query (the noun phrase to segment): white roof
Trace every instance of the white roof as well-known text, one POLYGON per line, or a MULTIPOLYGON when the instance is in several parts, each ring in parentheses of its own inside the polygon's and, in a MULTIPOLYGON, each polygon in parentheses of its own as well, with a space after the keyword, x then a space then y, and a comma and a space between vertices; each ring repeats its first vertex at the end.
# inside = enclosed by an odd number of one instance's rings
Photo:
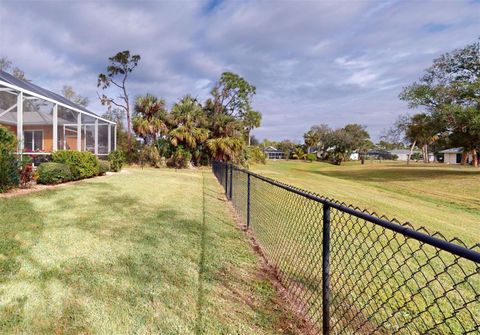
POLYGON ((451 148, 439 151, 439 153, 455 153, 455 154, 459 153, 463 153, 464 151, 463 147, 459 147, 455 148, 451 148))
POLYGON ((269 146, 265 148, 264 151, 269 152, 282 152, 280 151, 274 147, 273 146, 269 146))

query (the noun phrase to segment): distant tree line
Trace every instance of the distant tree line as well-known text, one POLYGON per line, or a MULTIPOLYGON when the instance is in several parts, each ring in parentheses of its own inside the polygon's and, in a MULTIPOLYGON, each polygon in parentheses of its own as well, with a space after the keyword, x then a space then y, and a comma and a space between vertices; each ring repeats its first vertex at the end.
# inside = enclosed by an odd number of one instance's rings
POLYGON ((261 144, 262 149, 271 146, 282 151, 287 159, 320 160, 329 161, 335 164, 339 165, 348 160, 353 152, 358 152, 362 161, 364 160, 368 149, 373 148, 374 144, 371 142, 369 133, 367 132, 366 127, 358 124, 349 124, 341 128, 334 129, 325 124, 319 124, 311 127, 303 136, 304 143, 300 144, 290 140, 285 140, 276 142, 274 141, 264 140, 261 144))
POLYGON ((350 158, 351 153, 356 152, 361 160, 365 159, 367 151, 371 149, 381 150, 410 149, 407 165, 411 157, 422 158, 426 164, 430 162, 430 153, 452 147, 463 147, 462 164, 466 164, 468 155, 472 156, 471 164, 478 168, 480 144, 480 42, 475 42, 464 47, 445 54, 434 60, 432 64, 418 81, 404 88, 399 96, 401 100, 408 102, 409 107, 413 109, 422 108, 421 112, 409 115, 402 115, 388 131, 383 135, 378 143, 373 144, 365 127, 357 124, 352 124, 334 130, 325 124, 312 126, 304 135, 304 144, 299 144, 289 140, 274 142, 266 140, 262 143, 263 147, 271 145, 284 152, 287 158, 306 158, 308 153, 315 152, 318 159, 331 161, 337 165, 350 158), (420 149, 421 155, 415 152, 416 148, 420 149))

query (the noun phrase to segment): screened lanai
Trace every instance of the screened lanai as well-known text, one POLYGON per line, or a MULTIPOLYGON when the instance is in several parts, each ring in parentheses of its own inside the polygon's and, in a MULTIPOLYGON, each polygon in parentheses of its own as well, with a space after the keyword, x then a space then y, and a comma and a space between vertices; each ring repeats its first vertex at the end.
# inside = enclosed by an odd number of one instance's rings
POLYGON ((89 151, 99 156, 105 156, 116 149, 116 123, 105 119, 94 114, 84 107, 74 103, 64 97, 26 81, 20 80, 5 72, 0 71, 0 125, 7 127, 16 134, 19 154, 40 155, 48 155, 57 150, 70 150, 89 151))

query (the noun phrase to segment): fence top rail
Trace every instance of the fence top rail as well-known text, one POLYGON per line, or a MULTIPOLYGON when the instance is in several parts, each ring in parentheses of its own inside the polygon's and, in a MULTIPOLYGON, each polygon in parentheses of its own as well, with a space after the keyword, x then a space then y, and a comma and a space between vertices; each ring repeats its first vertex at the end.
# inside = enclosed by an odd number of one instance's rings
MULTIPOLYGON (((473 248, 480 248, 480 243, 478 243, 471 248, 469 248, 458 238, 448 241, 439 233, 434 234, 443 237, 440 238, 415 229, 408 223, 401 224, 398 220, 388 220, 382 217, 378 217, 364 210, 358 208, 354 208, 311 192, 289 185, 236 166, 228 163, 220 162, 220 164, 231 165, 236 170, 244 173, 258 179, 296 194, 330 207, 349 214, 364 220, 424 243, 474 262, 480 264, 480 253, 473 248), (453 243, 453 241, 463 244, 463 245, 453 243)), ((420 229, 426 230, 422 226, 420 229)))

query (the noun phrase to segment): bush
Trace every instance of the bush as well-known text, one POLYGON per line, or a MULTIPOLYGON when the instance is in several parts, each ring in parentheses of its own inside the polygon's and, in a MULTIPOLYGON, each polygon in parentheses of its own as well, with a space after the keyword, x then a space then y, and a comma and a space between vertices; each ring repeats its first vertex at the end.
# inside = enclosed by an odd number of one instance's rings
POLYGON ((104 175, 108 172, 110 171, 110 162, 108 161, 103 160, 99 160, 99 175, 104 175))
POLYGON ((19 177, 20 187, 25 188, 29 187, 31 183, 34 179, 35 173, 33 167, 32 159, 31 158, 27 156, 23 156, 21 161, 19 163, 19 177))
POLYGON ((19 177, 18 173, 17 164, 14 153, 16 148, 16 140, 14 134, 7 129, 0 126, 0 192, 4 192, 13 187, 17 186, 19 183, 19 177))
POLYGON ((188 168, 192 157, 191 153, 183 148, 183 147, 179 146, 172 155, 167 162, 167 166, 175 168, 188 168))
POLYGON ((165 166, 164 161, 161 156, 156 146, 154 145, 148 145, 143 147, 140 153, 140 163, 143 167, 146 163, 156 168, 160 168, 165 166))
POLYGON ((119 172, 122 168, 123 165, 125 161, 125 156, 123 152, 118 150, 116 150, 111 152, 108 156, 108 160, 110 164, 110 167, 111 171, 115 172, 119 172))
POLYGON ((266 164, 266 156, 264 152, 258 147, 249 147, 247 150, 247 161, 250 162, 260 164, 266 164))
POLYGON ((311 162, 316 161, 317 157, 316 158, 316 154, 312 153, 308 154, 306 156, 307 161, 311 162))
POLYGON ((72 180, 72 174, 68 165, 60 163, 49 162, 47 163, 43 163, 39 166, 37 171, 38 175, 38 179, 37 182, 41 184, 58 184, 64 182, 72 180))
POLYGON ((99 163, 97 157, 93 153, 89 152, 84 152, 65 150, 60 150, 62 151, 57 151, 52 154, 52 161, 56 163, 60 163, 68 165, 71 171, 72 176, 72 180, 76 180, 93 177, 99 174, 99 163))
POLYGON ((165 157, 170 157, 172 154, 175 148, 173 146, 168 140, 164 139, 158 139, 156 143, 156 146, 158 150, 160 156, 165 157))

